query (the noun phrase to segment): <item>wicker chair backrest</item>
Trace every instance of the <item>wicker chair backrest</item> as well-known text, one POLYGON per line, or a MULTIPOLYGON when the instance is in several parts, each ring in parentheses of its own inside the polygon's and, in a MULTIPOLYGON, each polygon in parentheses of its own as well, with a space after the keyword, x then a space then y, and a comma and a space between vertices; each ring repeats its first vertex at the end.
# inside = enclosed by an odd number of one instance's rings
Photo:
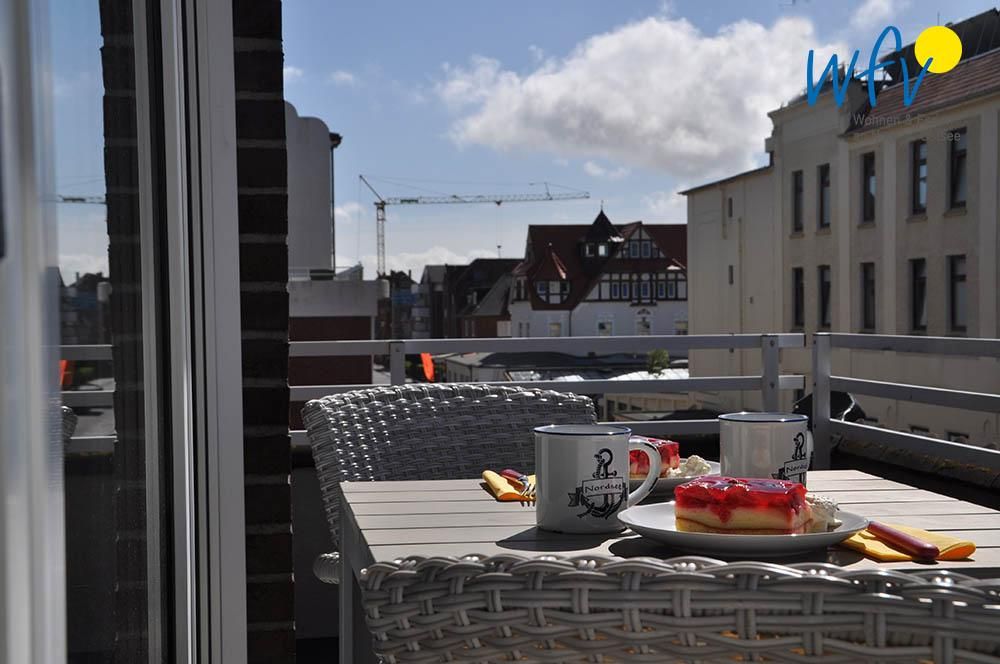
POLYGON ((532 428, 539 425, 595 423, 596 419, 593 403, 588 397, 559 392, 477 384, 420 384, 368 389, 337 394, 308 402, 302 412, 312 449, 328 523, 335 546, 339 540, 339 482, 418 479, 449 479, 478 477, 484 469, 516 468, 530 473, 534 465, 534 444, 532 428))

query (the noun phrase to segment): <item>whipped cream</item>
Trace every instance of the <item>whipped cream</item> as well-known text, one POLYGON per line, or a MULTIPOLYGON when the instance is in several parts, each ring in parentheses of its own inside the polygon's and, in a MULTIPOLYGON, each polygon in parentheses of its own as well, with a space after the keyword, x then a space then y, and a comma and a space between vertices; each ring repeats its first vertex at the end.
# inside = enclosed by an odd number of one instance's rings
POLYGON ((696 477, 704 475, 710 472, 711 468, 708 462, 698 455, 691 455, 682 461, 677 469, 669 469, 666 477, 671 478, 692 477, 696 477))
POLYGON ((812 513, 812 520, 810 526, 810 532, 825 532, 837 527, 843 523, 835 516, 839 508, 837 502, 831 498, 812 493, 806 493, 806 502, 810 505, 812 513))

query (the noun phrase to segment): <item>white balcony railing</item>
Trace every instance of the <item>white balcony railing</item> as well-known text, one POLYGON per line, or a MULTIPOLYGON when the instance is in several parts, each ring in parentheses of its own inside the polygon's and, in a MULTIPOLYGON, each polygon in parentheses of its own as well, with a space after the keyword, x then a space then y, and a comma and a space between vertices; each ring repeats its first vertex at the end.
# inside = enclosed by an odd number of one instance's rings
POLYGON ((833 436, 840 436, 846 439, 878 443, 901 451, 932 456, 963 464, 984 468, 1000 469, 1000 451, 987 448, 873 426, 830 419, 830 392, 834 391, 992 413, 1000 413, 1000 395, 854 378, 831 374, 831 355, 834 348, 929 355, 1000 358, 1000 340, 996 339, 829 333, 819 333, 814 336, 813 357, 813 428, 815 447, 815 464, 821 468, 829 467, 833 436))
MULTIPOLYGON (((761 354, 762 375, 624 381, 598 380, 504 382, 498 384, 577 392, 581 394, 760 391, 764 410, 779 409, 779 391, 805 388, 804 376, 780 374, 780 349, 804 347, 804 334, 782 334, 694 335, 603 337, 425 339, 290 342, 290 357, 387 356, 391 385, 405 383, 405 356, 418 353, 511 352, 558 352, 576 354, 644 353, 659 348, 675 354, 693 350, 758 349, 761 354)), ((1000 340, 858 334, 816 333, 813 349, 813 416, 817 468, 829 467, 833 436, 875 442, 903 450, 932 455, 982 467, 1000 468, 1000 451, 867 425, 833 420, 829 417, 830 391, 836 391, 1000 414, 1000 395, 854 378, 831 374, 831 353, 834 348, 938 355, 1000 358, 1000 340)), ((111 407, 113 390, 63 391, 63 402, 70 407, 111 407)), ((372 386, 364 384, 291 386, 291 401, 301 402, 331 394, 372 386)), ((62 346, 63 360, 111 360, 111 345, 62 346)), ((670 420, 669 430, 677 435, 718 433, 717 420, 670 420)), ((114 442, 114 436, 89 436, 73 438, 73 450, 110 449, 114 442)), ((664 429, 664 421, 628 422, 637 433, 655 433, 664 429)), ((304 430, 292 430, 292 445, 308 446, 304 430)))
MULTIPOLYGON (((307 341, 290 343, 290 357, 321 357, 375 355, 388 356, 391 384, 397 385, 405 383, 405 357, 409 354, 424 353, 515 352, 519 353, 554 352, 582 355, 588 354, 639 353, 660 349, 673 353, 686 353, 692 350, 757 349, 762 355, 762 374, 753 376, 729 376, 647 380, 507 381, 489 383, 576 392, 581 394, 690 392, 695 391, 760 391, 765 409, 778 410, 780 390, 804 389, 805 383, 803 375, 780 375, 779 355, 782 348, 803 348, 805 335, 799 333, 777 334, 681 335, 597 337, 421 339, 364 341, 307 341)), ((291 387, 291 401, 300 402, 330 394, 364 388, 371 385, 316 385, 291 387)), ((670 432, 677 434, 709 434, 718 432, 718 420, 670 420, 670 432)), ((641 435, 663 432, 664 421, 630 421, 628 426, 641 435)), ((304 431, 292 431, 293 445, 308 445, 304 431)))

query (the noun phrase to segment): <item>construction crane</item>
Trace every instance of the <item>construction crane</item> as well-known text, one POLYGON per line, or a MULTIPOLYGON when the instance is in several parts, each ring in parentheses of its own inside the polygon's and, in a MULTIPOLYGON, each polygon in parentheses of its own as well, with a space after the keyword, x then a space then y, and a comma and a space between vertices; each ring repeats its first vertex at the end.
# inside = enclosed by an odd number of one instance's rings
POLYGON ((498 206, 504 203, 521 202, 541 202, 586 199, 590 197, 589 192, 582 191, 562 193, 550 193, 548 182, 538 183, 545 186, 545 193, 511 194, 491 194, 391 197, 384 197, 378 192, 364 175, 359 175, 359 179, 372 193, 377 199, 374 203, 376 210, 377 244, 377 272, 380 277, 386 273, 385 254, 385 231, 386 213, 385 209, 387 205, 448 204, 475 204, 492 203, 498 206))
POLYGON ((56 202, 67 204, 90 204, 105 205, 106 201, 105 197, 100 195, 85 196, 67 195, 56 195, 56 202))

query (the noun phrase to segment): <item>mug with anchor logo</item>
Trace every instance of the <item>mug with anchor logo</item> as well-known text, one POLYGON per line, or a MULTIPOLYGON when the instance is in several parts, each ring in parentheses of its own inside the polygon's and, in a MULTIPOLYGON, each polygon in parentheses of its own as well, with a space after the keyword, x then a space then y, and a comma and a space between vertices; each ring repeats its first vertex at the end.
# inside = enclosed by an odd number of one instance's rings
POLYGON ((784 413, 741 412, 720 415, 720 466, 722 475, 741 478, 765 478, 789 480, 805 485, 808 468, 811 463, 813 444, 812 437, 808 429, 808 417, 804 415, 784 413))
POLYGON ((539 528, 564 533, 599 533, 618 532, 624 528, 616 517, 620 511, 639 502, 648 495, 659 476, 661 454, 650 444, 641 440, 630 441, 631 431, 628 427, 612 425, 550 425, 534 428, 536 457, 535 473, 537 482, 536 505, 536 522, 539 528), (631 449, 642 450, 649 458, 650 472, 636 492, 629 493, 629 453, 631 449))

